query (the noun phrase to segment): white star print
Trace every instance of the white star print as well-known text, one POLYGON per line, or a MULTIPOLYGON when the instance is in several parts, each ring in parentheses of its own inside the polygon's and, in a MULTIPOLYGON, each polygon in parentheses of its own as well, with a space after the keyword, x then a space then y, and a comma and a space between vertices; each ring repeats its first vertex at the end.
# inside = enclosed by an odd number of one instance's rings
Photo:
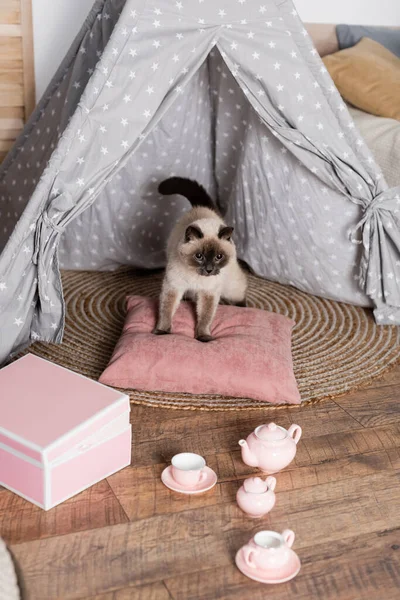
POLYGON ((7 287, 5 282, 0 282, 0 291, 4 291, 7 290, 7 287))
POLYGON ((179 61, 179 55, 175 54, 172 59, 175 63, 179 61))
POLYGON ((149 118, 151 116, 151 112, 149 110, 145 110, 143 114, 143 115, 145 118, 149 118))
POLYGON ((274 69, 277 70, 279 70, 281 66, 282 65, 278 62, 277 61, 274 65, 274 69))
POLYGON ((237 43, 233 42, 232 42, 230 46, 232 50, 236 50, 238 46, 237 43))
POLYGON ((278 84, 277 89, 277 91, 282 91, 284 90, 284 86, 282 84, 278 84))
POLYGON ((159 64, 154 62, 152 65, 152 67, 151 67, 154 73, 158 68, 159 66, 159 64))
POLYGON ((84 135, 80 135, 79 138, 78 138, 81 143, 85 142, 86 140, 84 135))
POLYGON ((178 10, 181 10, 183 8, 183 4, 180 2, 176 2, 176 4, 175 5, 178 10))
POLYGON ((304 96, 302 94, 298 94, 296 97, 299 102, 302 101, 303 101, 304 96))
POLYGON ((153 23, 153 25, 155 28, 159 28, 161 25, 160 21, 159 20, 155 20, 153 23))
POLYGON ((126 103, 131 102, 131 96, 126 94, 123 99, 124 99, 125 104, 126 103))
POLYGON ((296 72, 295 75, 294 74, 296 81, 298 78, 299 80, 301 76, 300 73, 296 72))
POLYGON ((323 130, 324 128, 323 124, 319 122, 317 125, 317 126, 319 130, 323 130))
POLYGON ((254 33, 251 31, 247 33, 247 37, 250 39, 253 39, 254 37, 254 33))
POLYGON ((108 104, 104 104, 103 106, 103 110, 104 112, 108 110, 109 109, 109 105, 108 104))
POLYGON ((262 14, 264 14, 266 11, 267 10, 265 6, 263 5, 264 6, 260 6, 259 11, 262 14))
POLYGON ((121 125, 125 126, 124 127, 128 125, 128 120, 124 118, 122 118, 121 121, 121 125))
POLYGON ((57 329, 57 325, 56 323, 52 323, 51 326, 52 329, 55 330, 57 329))
POLYGON ((14 325, 18 326, 19 327, 23 324, 23 320, 21 318, 18 318, 14 319, 14 325))
POLYGON ((222 9, 221 11, 220 9, 218 14, 221 18, 225 16, 226 16, 226 12, 222 9))
POLYGON ((78 178, 76 182, 77 185, 81 187, 84 185, 84 180, 82 178, 78 178))
POLYGON ((26 245, 24 245, 23 250, 24 253, 29 253, 30 251, 29 247, 26 245))
POLYGON ((260 54, 256 52, 255 51, 252 55, 253 59, 258 60, 260 56, 260 54))
POLYGON ((107 147, 102 146, 101 149, 101 153, 105 156, 107 153, 108 155, 108 151, 107 147))

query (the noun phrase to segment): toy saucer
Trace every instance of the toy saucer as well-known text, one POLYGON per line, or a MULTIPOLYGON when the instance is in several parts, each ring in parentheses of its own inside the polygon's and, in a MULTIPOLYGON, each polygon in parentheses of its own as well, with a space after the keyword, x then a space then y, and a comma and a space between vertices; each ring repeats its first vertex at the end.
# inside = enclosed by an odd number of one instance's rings
POLYGON ((292 579, 299 573, 301 566, 300 560, 297 555, 293 550, 290 550, 288 561, 283 565, 277 568, 264 569, 260 569, 256 567, 251 567, 245 562, 242 550, 241 548, 236 555, 235 561, 238 568, 245 576, 261 583, 270 584, 277 584, 286 582, 292 579))
POLYGON ((204 469, 206 475, 205 479, 192 487, 183 486, 175 481, 172 476, 172 466, 170 465, 162 472, 161 479, 165 486, 171 490, 179 493, 188 494, 199 494, 207 491, 213 488, 217 482, 217 476, 215 472, 210 468, 206 466, 204 469))

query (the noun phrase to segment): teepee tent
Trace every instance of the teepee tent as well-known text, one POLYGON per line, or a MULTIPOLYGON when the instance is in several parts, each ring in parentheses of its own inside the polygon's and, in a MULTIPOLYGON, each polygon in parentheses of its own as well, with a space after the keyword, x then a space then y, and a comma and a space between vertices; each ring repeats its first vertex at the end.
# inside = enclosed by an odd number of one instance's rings
POLYGON ((109 270, 124 264, 156 268, 165 264, 164 248, 169 231, 188 204, 183 198, 167 199, 157 194, 157 183, 172 174, 198 179, 218 201, 229 223, 235 226, 238 254, 259 275, 322 296, 364 306, 374 305, 377 323, 400 324, 400 234, 399 229, 400 189, 389 189, 364 142, 360 136, 290 0, 98 0, 39 105, 3 165, 0 174, 0 363, 33 340, 62 341, 64 308, 59 268, 109 270))

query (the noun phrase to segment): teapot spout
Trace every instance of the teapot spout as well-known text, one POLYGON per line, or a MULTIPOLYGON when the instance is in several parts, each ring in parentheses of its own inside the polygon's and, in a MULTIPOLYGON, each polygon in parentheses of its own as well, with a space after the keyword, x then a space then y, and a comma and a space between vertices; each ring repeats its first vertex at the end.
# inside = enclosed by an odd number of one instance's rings
POLYGON ((242 459, 248 466, 254 467, 258 467, 258 462, 257 458, 250 450, 246 440, 242 439, 238 442, 241 447, 242 459))

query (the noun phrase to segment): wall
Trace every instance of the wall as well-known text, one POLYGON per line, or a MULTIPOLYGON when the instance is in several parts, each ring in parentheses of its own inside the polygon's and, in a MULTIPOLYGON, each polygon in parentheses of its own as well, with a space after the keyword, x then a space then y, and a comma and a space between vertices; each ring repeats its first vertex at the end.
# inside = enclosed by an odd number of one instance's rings
POLYGON ((34 41, 35 76, 36 82, 36 99, 39 100, 68 49, 95 0, 32 0, 34 41))
POLYGON ((329 23, 345 23, 371 25, 400 26, 400 0, 294 0, 295 5, 301 18, 306 22, 329 23))
MULTIPOLYGON (((36 84, 36 97, 39 99, 70 45, 92 5, 94 0, 32 0, 33 8, 36 84)), ((340 22, 362 24, 391 25, 400 25, 400 0, 294 0, 301 18, 306 22, 336 23, 340 22)))

